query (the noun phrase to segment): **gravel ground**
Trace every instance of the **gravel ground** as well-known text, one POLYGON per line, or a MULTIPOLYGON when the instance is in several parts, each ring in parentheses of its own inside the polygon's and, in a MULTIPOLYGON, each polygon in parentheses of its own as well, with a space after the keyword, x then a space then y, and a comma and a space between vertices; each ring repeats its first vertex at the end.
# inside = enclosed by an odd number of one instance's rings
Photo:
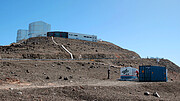
MULTIPOLYGON (((176 79, 172 80, 169 80, 169 82, 148 82, 150 83, 142 82, 117 81, 120 75, 119 73, 120 67, 116 67, 115 65, 111 66, 110 79, 107 79, 107 72, 109 65, 104 62, 88 61, 89 60, 81 61, 8 61, 2 60, 0 66, 0 75, 1 79, 0 84, 0 96, 2 101, 9 101, 13 100, 15 101, 19 100, 26 101, 48 101, 50 100, 55 101, 59 100, 66 101, 81 101, 85 100, 92 101, 107 101, 130 100, 169 100, 178 101, 180 97, 179 79, 176 75, 176 79), (143 93, 147 91, 151 93, 158 92, 160 96, 160 99, 152 95, 147 96, 143 93)), ((173 74, 169 74, 169 77, 172 77, 173 74)), ((175 73, 177 75, 180 73, 175 73)))
MULTIPOLYGON (((108 101, 131 100, 160 100, 179 101, 180 97, 180 69, 177 65, 170 61, 166 59, 161 59, 159 63, 157 63, 156 59, 143 59, 136 53, 132 51, 127 50, 108 42, 96 42, 98 43, 76 40, 59 38, 55 38, 55 41, 59 44, 63 44, 67 49, 71 51, 76 59, 78 59, 80 55, 84 58, 117 58, 115 59, 105 59, 77 60, 67 61, 53 60, 49 61, 33 60, 0 60, 0 100, 3 101, 85 101, 83 100, 92 101, 108 101), (120 76, 120 68, 129 66, 137 68, 141 65, 153 65, 166 66, 168 70, 168 82, 142 82, 116 81, 120 76), (110 79, 107 79, 107 75, 109 66, 111 66, 110 73, 110 79), (153 96, 153 92, 157 92, 160 96, 160 98, 153 96), (143 95, 146 91, 150 92, 149 96, 143 95)), ((70 59, 69 55, 59 46, 55 45, 50 38, 32 38, 27 40, 20 44, 12 44, 8 46, 0 46, 0 58, 42 59, 70 59)))
POLYGON ((9 89, 0 89, 0 94, 1 100, 8 101, 6 100, 11 100, 18 101, 16 100, 29 101, 35 100, 38 101, 67 101, 86 101, 84 100, 91 101, 105 101, 134 100, 158 100, 179 101, 180 97, 180 88, 179 86, 180 82, 152 83, 144 83, 124 81, 115 81, 99 80, 95 81, 97 82, 87 83, 89 84, 81 83, 71 84, 66 82, 65 85, 61 85, 57 83, 57 82, 52 85, 53 83, 48 86, 49 85, 43 86, 33 86, 29 85, 23 88, 24 87, 17 87, 9 89), (160 98, 156 97, 151 94, 157 91, 160 96, 160 98), (144 95, 144 91, 145 93, 146 91, 150 92, 150 95, 144 95))

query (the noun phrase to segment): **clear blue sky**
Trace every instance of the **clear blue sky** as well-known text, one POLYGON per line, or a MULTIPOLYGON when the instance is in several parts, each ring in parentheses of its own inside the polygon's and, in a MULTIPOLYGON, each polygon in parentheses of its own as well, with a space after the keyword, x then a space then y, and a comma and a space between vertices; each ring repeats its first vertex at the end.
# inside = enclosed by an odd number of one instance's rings
POLYGON ((0 28, 1 34, 0 41, 0 45, 6 45, 16 41, 16 33, 18 29, 28 29, 28 24, 35 21, 44 21, 52 25, 52 30, 60 30, 64 31, 84 33, 89 34, 95 34, 100 38, 104 40, 112 42, 120 46, 120 47, 135 51, 142 57, 157 57, 166 58, 171 60, 180 66, 180 4, 180 0, 1 0, 0 5, 0 28))

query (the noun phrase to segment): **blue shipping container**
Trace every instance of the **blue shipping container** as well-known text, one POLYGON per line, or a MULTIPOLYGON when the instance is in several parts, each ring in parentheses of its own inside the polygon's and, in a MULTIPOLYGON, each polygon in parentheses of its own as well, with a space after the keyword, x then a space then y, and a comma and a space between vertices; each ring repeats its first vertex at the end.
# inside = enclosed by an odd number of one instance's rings
POLYGON ((154 66, 139 66, 139 81, 142 82, 166 82, 167 80, 167 71, 166 67, 154 66))

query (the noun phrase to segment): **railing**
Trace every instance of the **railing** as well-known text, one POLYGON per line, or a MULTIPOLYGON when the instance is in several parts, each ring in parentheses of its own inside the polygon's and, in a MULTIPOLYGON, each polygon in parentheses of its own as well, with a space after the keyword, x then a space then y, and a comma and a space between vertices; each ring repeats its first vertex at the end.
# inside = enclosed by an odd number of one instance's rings
MULTIPOLYGON (((61 46, 64 50, 70 54, 72 60, 73 59, 74 59, 72 54, 68 49, 63 46, 65 45, 61 45, 61 46)), ((54 40, 52 36, 52 40, 56 45, 60 45, 58 44, 57 44, 54 40)))

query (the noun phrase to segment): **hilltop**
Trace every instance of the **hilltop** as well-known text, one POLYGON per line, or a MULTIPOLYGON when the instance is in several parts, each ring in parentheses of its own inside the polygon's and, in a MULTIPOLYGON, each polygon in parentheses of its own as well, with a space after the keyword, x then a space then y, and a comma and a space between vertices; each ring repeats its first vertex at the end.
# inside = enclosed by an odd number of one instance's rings
MULTIPOLYGON (((31 38, 20 43, 11 44, 10 46, 2 46, 0 47, 1 57, 6 58, 19 58, 38 59, 70 59, 70 55, 60 46, 55 45, 50 37, 37 37, 35 38, 31 38)), ((85 59, 92 58, 116 58, 129 59, 133 58, 138 59, 141 57, 138 54, 132 51, 127 50, 108 42, 95 42, 78 40, 72 39, 58 38, 54 38, 54 39, 59 45, 63 45, 74 55, 75 59, 78 59, 81 54, 82 59, 83 58, 87 58, 85 59)))

